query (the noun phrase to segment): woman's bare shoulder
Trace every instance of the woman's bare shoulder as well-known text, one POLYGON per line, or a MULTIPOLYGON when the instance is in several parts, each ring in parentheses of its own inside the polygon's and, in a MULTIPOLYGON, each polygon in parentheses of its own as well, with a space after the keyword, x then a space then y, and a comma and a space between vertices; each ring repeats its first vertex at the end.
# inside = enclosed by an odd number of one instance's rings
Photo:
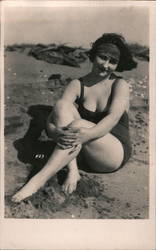
POLYGON ((74 88, 78 88, 80 84, 80 80, 78 79, 74 79, 70 81, 68 85, 68 86, 72 86, 74 88))
POLYGON ((125 90, 129 91, 129 85, 127 81, 123 78, 117 78, 114 84, 114 88, 117 90, 121 90, 119 91, 124 90, 127 91, 125 90))
POLYGON ((74 91, 75 93, 79 93, 80 91, 80 84, 81 84, 79 79, 73 79, 73 80, 68 83, 70 84, 68 84, 66 89, 68 89, 68 91, 74 91))
POLYGON ((80 81, 77 79, 75 79, 71 81, 70 82, 66 87, 63 94, 62 98, 65 99, 72 100, 70 101, 75 101, 76 98, 79 97, 80 89, 80 81))

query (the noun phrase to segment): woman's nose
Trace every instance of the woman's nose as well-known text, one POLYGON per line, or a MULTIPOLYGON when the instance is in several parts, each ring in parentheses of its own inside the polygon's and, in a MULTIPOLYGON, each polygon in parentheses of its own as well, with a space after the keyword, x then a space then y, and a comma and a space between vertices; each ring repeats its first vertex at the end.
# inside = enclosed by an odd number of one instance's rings
POLYGON ((104 68, 108 68, 109 66, 109 60, 107 60, 103 62, 103 66, 104 68))

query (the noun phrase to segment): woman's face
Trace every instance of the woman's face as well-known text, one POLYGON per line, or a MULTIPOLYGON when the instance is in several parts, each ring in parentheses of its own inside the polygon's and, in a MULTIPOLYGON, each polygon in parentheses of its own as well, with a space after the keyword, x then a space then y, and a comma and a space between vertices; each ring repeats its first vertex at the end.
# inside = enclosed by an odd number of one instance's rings
POLYGON ((103 76, 109 75, 116 70, 117 67, 119 62, 119 57, 116 57, 109 53, 105 52, 100 52, 102 53, 98 53, 95 57, 94 64, 93 62, 94 71, 99 74, 103 76))

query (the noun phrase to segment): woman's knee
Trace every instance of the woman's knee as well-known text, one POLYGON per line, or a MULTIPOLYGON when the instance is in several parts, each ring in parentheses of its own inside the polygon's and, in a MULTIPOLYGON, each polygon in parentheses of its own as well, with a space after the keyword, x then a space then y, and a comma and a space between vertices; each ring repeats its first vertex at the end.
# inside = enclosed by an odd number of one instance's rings
POLYGON ((64 100, 61 99, 57 101, 54 107, 54 113, 55 115, 59 115, 69 117, 69 116, 75 118, 73 119, 78 118, 76 119, 80 118, 80 116, 74 104, 65 100, 64 100))
POLYGON ((68 126, 71 128, 76 129, 81 127, 90 128, 94 126, 95 124, 89 121, 82 119, 75 119, 75 120, 71 122, 68 126))

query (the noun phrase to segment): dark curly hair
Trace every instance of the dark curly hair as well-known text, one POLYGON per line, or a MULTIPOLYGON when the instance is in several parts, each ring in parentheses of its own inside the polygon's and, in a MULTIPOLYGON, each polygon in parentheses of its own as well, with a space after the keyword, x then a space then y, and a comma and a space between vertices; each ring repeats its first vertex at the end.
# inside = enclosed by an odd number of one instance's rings
POLYGON ((111 43, 117 46, 120 51, 120 58, 116 71, 121 72, 126 70, 130 70, 134 68, 136 68, 137 64, 133 59, 132 55, 125 40, 122 35, 114 33, 104 33, 104 34, 93 43, 92 42, 92 47, 90 51, 89 52, 89 57, 91 61, 92 62, 93 62, 97 53, 97 51, 98 47, 104 43, 111 43))

